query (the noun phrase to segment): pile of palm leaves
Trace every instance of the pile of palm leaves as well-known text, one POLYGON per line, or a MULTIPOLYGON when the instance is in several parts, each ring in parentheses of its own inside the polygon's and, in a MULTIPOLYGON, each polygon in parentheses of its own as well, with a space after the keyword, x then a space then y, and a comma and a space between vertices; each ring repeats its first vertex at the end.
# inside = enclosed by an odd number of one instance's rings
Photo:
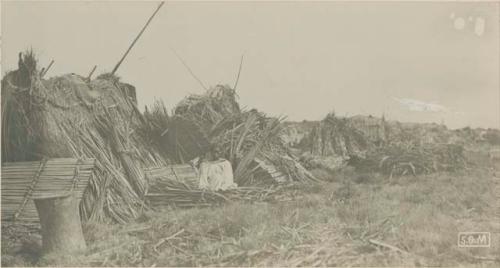
POLYGON ((464 150, 462 146, 453 144, 422 144, 418 145, 409 143, 398 143, 374 150, 368 152, 366 158, 353 158, 350 164, 359 169, 367 171, 378 171, 391 176, 396 176, 426 174, 441 171, 455 171, 465 168, 467 164, 464 154, 464 150))
POLYGON ((241 186, 261 184, 265 181, 270 182, 264 178, 262 167, 256 162, 257 158, 273 165, 291 181, 311 182, 316 180, 313 175, 307 172, 290 153, 288 148, 281 139, 280 134, 283 118, 271 118, 255 110, 247 111, 241 111, 237 102, 234 90, 224 86, 218 86, 210 89, 202 95, 191 95, 179 103, 170 117, 163 104, 158 103, 146 110, 145 117, 149 125, 148 133, 154 133, 153 143, 166 152, 171 152, 171 158, 178 163, 184 163, 204 153, 210 148, 215 148, 219 156, 229 160, 233 166, 236 183, 241 186))
POLYGON ((181 207, 208 206, 212 204, 221 203, 227 201, 225 197, 217 192, 205 191, 193 188, 186 183, 172 180, 161 180, 152 185, 151 185, 148 192, 145 196, 150 206, 155 207, 159 207, 171 205, 181 207))
POLYGON ((149 187, 148 193, 145 195, 146 203, 153 208, 159 208, 173 206, 182 208, 211 206, 235 201, 252 202, 277 201, 282 201, 291 200, 287 191, 294 185, 280 185, 264 187, 240 187, 223 191, 213 191, 201 190, 186 183, 173 180, 159 180, 149 187))
POLYGON ((152 143, 170 156, 168 157, 178 163, 184 163, 198 156, 209 148, 213 142, 209 136, 213 128, 216 128, 219 123, 234 115, 239 116, 241 111, 237 102, 235 92, 231 88, 219 85, 206 91, 203 95, 190 95, 181 101, 175 108, 172 115, 169 114, 163 102, 158 101, 150 107, 146 107, 144 115, 146 122, 146 128, 143 132, 148 134, 152 143))
POLYGON ((248 185, 256 168, 255 163, 256 158, 265 154, 279 154, 278 150, 273 150, 273 142, 279 140, 278 134, 280 130, 282 118, 266 118, 254 111, 250 111, 230 116, 225 118, 212 127, 209 135, 211 142, 217 146, 217 149, 222 156, 230 161, 235 167, 235 181, 240 185, 248 185))
POLYGON ((190 95, 180 102, 176 107, 174 113, 176 115, 188 118, 192 121, 205 125, 203 128, 208 128, 210 124, 215 124, 229 115, 239 113, 240 109, 239 105, 236 100, 236 94, 235 90, 227 86, 218 85, 215 87, 211 88, 201 95, 190 95))
POLYGON ((303 154, 305 163, 311 166, 319 166, 328 168, 336 168, 348 164, 366 172, 377 171, 391 176, 398 175, 430 173, 440 171, 451 171, 463 168, 466 164, 462 146, 449 141, 449 131, 443 126, 435 124, 419 124, 392 122, 388 122, 383 118, 359 116, 344 118, 337 117, 332 113, 314 127, 305 143, 309 145, 310 150, 309 154, 303 154))
POLYGON ((200 152, 206 150, 209 145, 209 141, 207 135, 203 130, 197 121, 193 121, 192 117, 181 116, 177 115, 170 116, 163 102, 157 101, 150 107, 145 109, 144 116, 146 123, 141 131, 146 136, 153 146, 157 148, 164 153, 165 157, 171 159, 177 163, 184 163, 198 156, 200 152))
POLYGON ((347 159, 352 156, 362 156, 372 144, 367 139, 366 135, 356 127, 351 125, 349 119, 337 117, 334 113, 330 113, 320 122, 318 126, 314 127, 309 136, 310 151, 313 155, 322 156, 338 156, 347 159))

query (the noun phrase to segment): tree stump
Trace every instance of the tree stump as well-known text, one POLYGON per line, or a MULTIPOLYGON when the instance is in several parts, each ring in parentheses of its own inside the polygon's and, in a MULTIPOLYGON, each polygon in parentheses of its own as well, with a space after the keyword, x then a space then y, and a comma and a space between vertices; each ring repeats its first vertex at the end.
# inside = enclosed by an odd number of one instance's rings
POLYGON ((78 206, 78 202, 73 194, 64 194, 37 198, 34 198, 35 205, 40 219, 42 238, 42 250, 43 254, 54 253, 70 253, 86 250, 86 244, 83 235, 78 206))

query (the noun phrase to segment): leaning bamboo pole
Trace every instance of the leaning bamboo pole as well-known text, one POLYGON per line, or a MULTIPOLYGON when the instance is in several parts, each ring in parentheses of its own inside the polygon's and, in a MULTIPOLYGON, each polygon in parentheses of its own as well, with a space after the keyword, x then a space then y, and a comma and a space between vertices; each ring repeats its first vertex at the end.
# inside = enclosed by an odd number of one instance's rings
POLYGON ((159 10, 164 4, 165 2, 162 1, 158 6, 157 8, 148 20, 144 26, 136 37, 126 51, 120 60, 115 66, 111 73, 113 75, 115 74, 117 70, 120 66, 132 48, 138 40, 145 30, 152 20, 159 10))
POLYGON ((49 70, 52 66, 54 62, 54 60, 51 60, 51 61, 47 67, 45 68, 43 68, 43 72, 40 74, 40 78, 43 78, 45 75, 49 70))
POLYGON ((88 81, 90 81, 93 74, 97 67, 97 65, 94 65, 94 67, 92 69, 89 73, 86 79, 88 81))

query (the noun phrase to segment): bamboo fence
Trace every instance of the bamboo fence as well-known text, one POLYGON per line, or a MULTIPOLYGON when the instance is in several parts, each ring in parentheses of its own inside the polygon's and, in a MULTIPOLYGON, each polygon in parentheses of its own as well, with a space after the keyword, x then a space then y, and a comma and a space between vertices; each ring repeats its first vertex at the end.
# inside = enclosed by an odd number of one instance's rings
POLYGON ((2 221, 38 222, 38 215, 32 199, 67 192, 75 192, 79 200, 82 200, 83 194, 87 187, 94 168, 95 160, 91 159, 59 158, 40 161, 22 162, 7 162, 2 164, 1 178, 1 197, 2 205, 1 209, 2 221))

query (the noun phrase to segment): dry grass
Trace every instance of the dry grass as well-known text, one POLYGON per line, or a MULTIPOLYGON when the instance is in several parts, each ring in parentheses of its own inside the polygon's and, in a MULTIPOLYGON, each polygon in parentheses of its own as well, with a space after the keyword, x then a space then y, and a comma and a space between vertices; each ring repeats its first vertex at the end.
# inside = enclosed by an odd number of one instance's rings
POLYGON ((490 170, 477 168, 473 171, 463 171, 459 173, 439 173, 428 175, 406 176, 390 180, 385 175, 359 174, 352 170, 329 175, 333 177, 327 184, 291 189, 295 199, 284 202, 250 203, 236 202, 208 208, 176 209, 145 213, 134 223, 123 225, 85 225, 85 233, 89 247, 85 254, 70 257, 50 256, 38 260, 10 252, 13 246, 2 247, 2 265, 50 265, 139 266, 310 266, 466 266, 475 265, 498 266, 500 262, 480 260, 481 257, 499 258, 499 235, 492 232, 492 248, 457 248, 457 233, 461 231, 493 231, 495 222, 494 215, 496 198, 493 189, 494 180, 490 170), (397 251, 377 244, 384 243, 397 248, 397 251))

